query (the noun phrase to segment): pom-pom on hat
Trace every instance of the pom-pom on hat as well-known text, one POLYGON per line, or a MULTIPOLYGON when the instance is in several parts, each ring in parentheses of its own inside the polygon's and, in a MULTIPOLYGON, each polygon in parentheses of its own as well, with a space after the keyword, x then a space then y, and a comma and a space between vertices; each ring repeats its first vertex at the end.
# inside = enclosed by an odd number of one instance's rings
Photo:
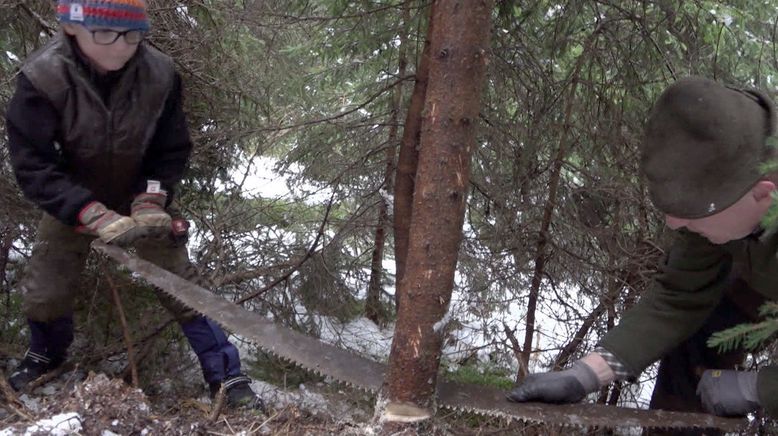
POLYGON ((58 0, 57 11, 58 20, 62 23, 79 24, 91 28, 116 28, 135 29, 145 31, 149 31, 149 22, 147 17, 145 1, 139 0, 58 0))

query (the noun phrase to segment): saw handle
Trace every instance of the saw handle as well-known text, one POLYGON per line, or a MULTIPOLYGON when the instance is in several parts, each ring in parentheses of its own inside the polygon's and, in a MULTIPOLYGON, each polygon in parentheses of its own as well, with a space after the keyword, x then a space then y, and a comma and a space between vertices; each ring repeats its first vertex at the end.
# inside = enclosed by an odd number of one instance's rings
POLYGON ((170 237, 172 241, 175 246, 182 246, 186 244, 188 240, 189 232, 189 228, 190 226, 188 220, 181 218, 176 218, 171 221, 171 226, 170 237))

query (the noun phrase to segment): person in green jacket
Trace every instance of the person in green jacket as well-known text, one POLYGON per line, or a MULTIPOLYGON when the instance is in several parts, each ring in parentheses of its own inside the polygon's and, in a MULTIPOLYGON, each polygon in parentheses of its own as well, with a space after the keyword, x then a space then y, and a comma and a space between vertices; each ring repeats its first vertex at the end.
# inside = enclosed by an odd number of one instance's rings
MULTIPOLYGON (((680 79, 667 88, 657 100, 650 114, 641 146, 641 167, 653 203, 665 216, 666 225, 678 231, 672 248, 668 251, 654 285, 590 353, 565 370, 531 375, 506 395, 508 400, 516 402, 537 401, 555 403, 574 403, 614 380, 632 380, 646 368, 707 327, 720 309, 732 308, 749 294, 732 291, 742 284, 769 300, 778 300, 778 229, 761 227, 762 220, 773 205, 777 179, 775 174, 764 174, 763 165, 776 157, 768 140, 775 132, 775 108, 769 97, 757 90, 743 89, 698 77, 680 79)), ((701 367, 696 392, 705 411, 721 416, 741 416, 762 408, 770 417, 778 417, 778 366, 768 366, 756 371, 701 367)))

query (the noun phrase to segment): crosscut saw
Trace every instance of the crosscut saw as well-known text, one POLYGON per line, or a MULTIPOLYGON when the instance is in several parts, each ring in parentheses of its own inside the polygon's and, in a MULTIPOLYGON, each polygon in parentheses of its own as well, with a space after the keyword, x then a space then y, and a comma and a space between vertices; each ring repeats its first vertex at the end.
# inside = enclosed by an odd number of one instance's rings
MULTIPOLYGON (((109 257, 191 309, 211 319, 230 331, 240 335, 266 351, 319 375, 327 376, 353 387, 374 393, 381 389, 387 369, 386 365, 336 347, 273 322, 258 314, 222 298, 211 292, 134 255, 118 247, 98 241, 92 243, 93 248, 109 257)), ((624 427, 665 428, 715 428, 726 431, 738 431, 744 428, 746 420, 717 417, 709 414, 647 410, 592 404, 555 405, 538 403, 510 403, 505 398, 505 392, 493 387, 457 383, 441 380, 437 384, 438 405, 453 410, 531 422, 570 426, 614 428, 624 427)))

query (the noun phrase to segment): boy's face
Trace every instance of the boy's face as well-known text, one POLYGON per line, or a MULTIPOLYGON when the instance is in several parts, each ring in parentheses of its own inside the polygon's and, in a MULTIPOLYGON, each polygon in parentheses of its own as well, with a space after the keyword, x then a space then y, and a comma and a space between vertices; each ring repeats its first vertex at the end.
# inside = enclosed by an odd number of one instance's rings
POLYGON ((93 66, 98 72, 103 73, 119 70, 124 67, 129 60, 133 57, 138 48, 138 43, 128 43, 124 35, 119 37, 112 44, 98 44, 95 39, 92 32, 99 31, 109 31, 124 32, 130 29, 120 28, 111 28, 89 29, 81 25, 65 24, 63 27, 66 33, 74 37, 85 56, 89 59, 93 66))
POLYGON ((701 235, 714 244, 724 244, 730 241, 746 237, 757 228, 772 202, 772 193, 776 188, 772 182, 763 180, 759 182, 739 200, 729 207, 715 214, 701 218, 693 219, 678 218, 670 215, 665 215, 666 224, 673 229, 685 227, 690 231, 701 235))

